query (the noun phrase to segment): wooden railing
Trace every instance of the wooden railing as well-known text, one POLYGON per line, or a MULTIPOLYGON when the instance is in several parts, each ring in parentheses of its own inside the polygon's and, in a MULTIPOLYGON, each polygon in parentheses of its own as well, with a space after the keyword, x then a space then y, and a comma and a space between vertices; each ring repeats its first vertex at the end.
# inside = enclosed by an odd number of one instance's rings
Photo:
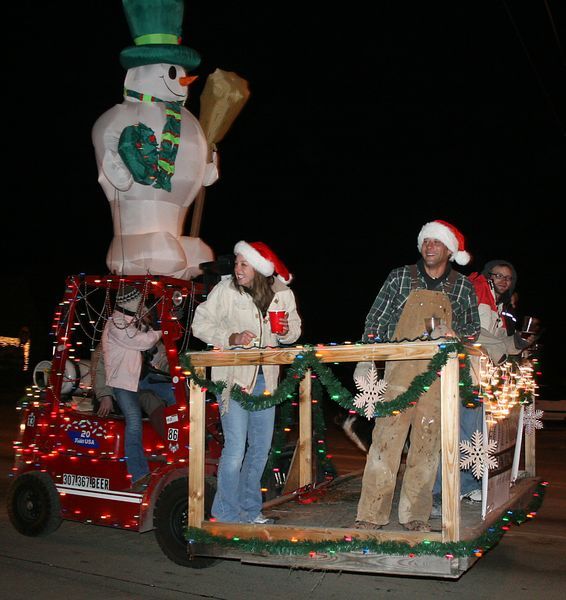
MULTIPOLYGON (((458 541, 460 537, 460 521, 459 418, 460 412, 459 389, 459 367, 457 353, 451 353, 441 372, 441 432, 443 513, 442 518, 442 541, 458 541)), ((188 523, 190 527, 202 528, 204 522, 205 456, 205 390, 191 382, 190 389, 190 450, 188 523)), ((351 344, 309 347, 309 351, 315 349, 318 360, 323 363, 398 360, 430 359, 439 351, 438 342, 413 342, 378 344, 351 344)), ((190 353, 190 359, 198 377, 205 378, 206 367, 219 366, 270 365, 284 365, 293 363, 298 355, 305 352, 307 348, 297 347, 261 349, 216 350, 190 353)), ((300 383, 298 436, 299 487, 312 483, 312 439, 311 384, 310 370, 300 383)), ((271 524, 267 529, 279 527, 271 524)), ((431 539, 430 533, 426 536, 431 539)))

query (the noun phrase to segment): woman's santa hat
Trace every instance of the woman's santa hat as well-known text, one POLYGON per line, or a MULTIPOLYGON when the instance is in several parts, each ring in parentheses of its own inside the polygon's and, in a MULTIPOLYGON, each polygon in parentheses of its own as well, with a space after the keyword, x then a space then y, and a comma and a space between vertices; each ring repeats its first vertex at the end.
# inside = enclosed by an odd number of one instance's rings
POLYGON ((470 254, 465 250, 465 242, 464 237, 460 231, 452 225, 442 220, 435 220, 424 225, 421 230, 418 236, 418 249, 421 251, 424 240, 428 238, 437 240, 443 243, 452 253, 450 260, 455 262, 460 265, 465 265, 469 263, 471 258, 470 254))
POLYGON ((270 248, 262 242, 256 242, 248 243, 244 241, 239 241, 234 248, 234 255, 241 254, 252 267, 258 272, 267 277, 276 274, 278 279, 284 283, 289 284, 293 277, 284 264, 270 248))

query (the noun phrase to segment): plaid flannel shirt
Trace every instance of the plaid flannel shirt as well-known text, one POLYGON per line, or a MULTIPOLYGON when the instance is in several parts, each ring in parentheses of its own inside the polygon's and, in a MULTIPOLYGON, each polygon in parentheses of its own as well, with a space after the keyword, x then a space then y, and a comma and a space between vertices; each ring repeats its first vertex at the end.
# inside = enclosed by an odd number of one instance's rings
MULTIPOLYGON (((378 341, 394 341, 395 329, 401 314, 411 290, 411 275, 409 266, 403 266, 391 271, 380 290, 366 318, 363 342, 378 341)), ((463 275, 459 273, 453 286, 449 285, 445 278, 435 290, 446 293, 450 300, 453 312, 452 321, 452 328, 459 337, 475 340, 479 334, 481 328, 476 294, 470 281, 463 275)), ((419 285, 417 289, 427 289, 427 284, 422 274, 418 272, 419 285)))

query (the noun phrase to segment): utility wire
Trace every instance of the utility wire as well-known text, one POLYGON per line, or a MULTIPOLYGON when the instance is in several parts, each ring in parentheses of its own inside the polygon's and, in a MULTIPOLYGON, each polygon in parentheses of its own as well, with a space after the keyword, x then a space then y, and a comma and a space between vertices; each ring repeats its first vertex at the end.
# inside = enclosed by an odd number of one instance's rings
POLYGON ((566 127, 556 109, 551 96, 547 90, 530 54, 529 50, 523 38, 509 7, 507 0, 501 0, 504 6, 510 21, 514 29, 526 55, 529 63, 533 71, 541 89, 547 101, 549 107, 556 121, 562 132, 562 136, 566 136, 566 127))
POLYGON ((544 3, 549 20, 550 21, 555 40, 559 50, 562 61, 562 65, 566 67, 566 56, 563 49, 555 22, 554 18, 547 0, 544 0, 544 3))

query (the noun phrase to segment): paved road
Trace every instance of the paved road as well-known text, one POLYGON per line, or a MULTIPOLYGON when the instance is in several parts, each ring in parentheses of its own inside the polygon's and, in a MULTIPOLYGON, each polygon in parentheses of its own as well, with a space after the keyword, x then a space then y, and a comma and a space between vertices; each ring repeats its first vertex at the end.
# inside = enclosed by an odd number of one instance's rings
MULTIPOLYGON (((566 429, 544 429, 537 434, 539 474, 551 482, 543 505, 536 519, 520 527, 513 527, 493 550, 481 559, 457 581, 369 575, 357 573, 315 572, 241 564, 235 561, 220 561, 204 570, 187 569, 170 562, 161 552, 151 532, 144 534, 67 522, 46 538, 28 538, 20 535, 10 526, 5 509, 6 476, 11 466, 10 441, 16 437, 17 417, 10 401, 0 395, 0 569, 1 595, 8 600, 29 600, 30 596, 46 600, 66 598, 111 598, 115 600, 160 599, 193 599, 252 600, 258 598, 291 600, 308 596, 314 599, 333 600, 348 598, 419 598, 445 597, 459 600, 491 598, 519 600, 537 598, 552 600, 562 598, 566 579, 566 463, 566 429)), ((353 465, 364 460, 359 451, 331 430, 327 441, 338 465, 353 465)))

